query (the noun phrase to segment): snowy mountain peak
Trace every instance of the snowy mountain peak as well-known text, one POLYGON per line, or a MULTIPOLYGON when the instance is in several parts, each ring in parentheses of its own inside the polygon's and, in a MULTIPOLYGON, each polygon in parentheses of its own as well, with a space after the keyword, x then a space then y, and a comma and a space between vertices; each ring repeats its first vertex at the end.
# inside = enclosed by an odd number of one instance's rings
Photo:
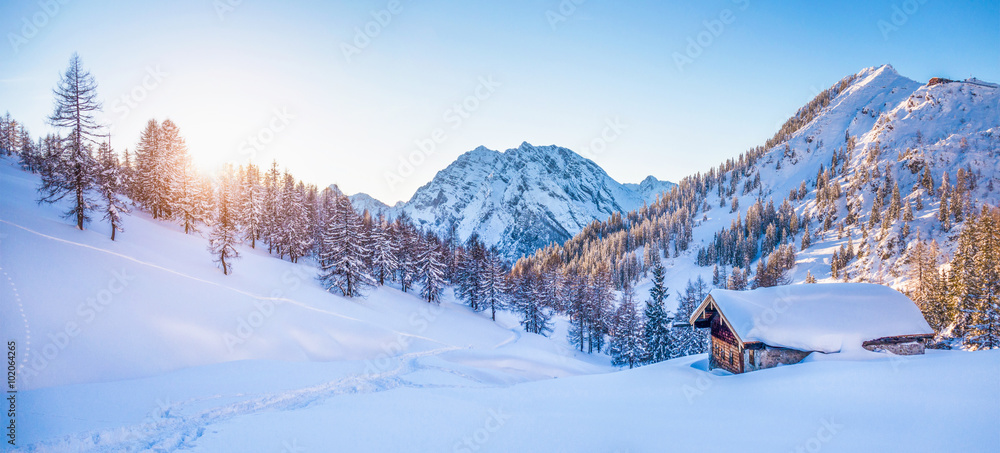
POLYGON ((655 200, 658 195, 671 189, 675 184, 649 176, 641 184, 621 184, 609 176, 599 165, 566 148, 555 145, 536 146, 524 141, 517 147, 500 152, 480 146, 461 155, 426 184, 418 189, 409 201, 390 207, 366 194, 356 194, 350 197, 356 209, 393 218, 403 211, 417 224, 443 235, 455 228, 460 240, 465 240, 475 232, 487 245, 500 247, 509 258, 516 258, 553 242, 561 243, 595 220, 603 220, 612 214, 635 210, 655 200))

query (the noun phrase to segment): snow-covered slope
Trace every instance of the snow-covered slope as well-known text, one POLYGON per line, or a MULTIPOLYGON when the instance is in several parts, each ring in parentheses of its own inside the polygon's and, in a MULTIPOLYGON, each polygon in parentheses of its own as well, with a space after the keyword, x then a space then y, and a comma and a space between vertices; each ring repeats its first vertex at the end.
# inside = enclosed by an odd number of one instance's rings
MULTIPOLYGON (((799 260, 809 263, 824 263, 827 267, 812 271, 817 276, 829 276, 829 257, 835 246, 850 242, 871 252, 850 264, 849 274, 865 280, 903 285, 900 242, 915 239, 918 229, 922 239, 934 239, 950 252, 960 227, 945 231, 936 219, 940 199, 919 187, 923 169, 928 168, 936 191, 945 172, 954 186, 959 168, 970 172, 969 200, 996 206, 1000 203, 1000 193, 994 189, 1000 182, 1000 94, 1000 88, 986 84, 956 82, 927 86, 899 75, 890 65, 859 71, 856 81, 836 98, 823 113, 792 136, 786 144, 796 151, 796 159, 784 158, 784 144, 777 145, 757 166, 765 196, 774 198, 776 204, 801 181, 814 184, 821 164, 829 168, 832 153, 845 146, 845 131, 858 139, 846 165, 846 171, 833 179, 846 193, 855 178, 867 181, 851 199, 841 198, 836 204, 835 219, 844 219, 847 214, 846 202, 850 201, 860 206, 858 227, 848 228, 842 239, 833 230, 820 234, 819 239, 799 260), (902 220, 894 220, 885 235, 877 230, 865 235, 862 226, 870 220, 876 186, 885 179, 886 171, 900 188, 903 207, 909 201, 914 207, 914 220, 909 225, 914 234, 904 239, 901 235, 902 220), (918 196, 924 209, 916 209, 918 196)), ((795 203, 797 211, 817 217, 821 212, 814 189, 804 200, 795 203)), ((893 187, 884 187, 887 196, 893 187)))
MULTIPOLYGON (((733 213, 728 195, 721 203, 715 188, 708 190, 706 210, 695 217, 692 243, 688 251, 667 259, 669 287, 682 287, 685 281, 700 275, 710 281, 713 268, 694 265, 699 248, 711 244, 715 234, 731 225, 739 216, 745 220, 748 207, 758 200, 777 206, 804 181, 808 190, 804 198, 789 201, 800 219, 809 213, 813 238, 809 248, 797 251, 796 266, 788 272, 794 284, 804 281, 808 272, 822 281, 841 281, 844 273, 837 278, 831 277, 831 256, 839 247, 853 244, 856 252, 862 248, 868 253, 850 262, 846 271, 850 280, 890 284, 898 289, 909 289, 902 257, 908 240, 937 240, 948 258, 962 225, 944 231, 937 219, 940 197, 918 187, 925 168, 929 169, 936 191, 946 171, 953 187, 959 167, 970 173, 974 182, 966 198, 979 204, 1000 206, 1000 87, 976 80, 927 85, 899 75, 890 65, 862 69, 844 89, 809 122, 770 149, 741 175, 726 174, 725 187, 738 176, 736 195, 740 209, 733 213), (914 220, 908 223, 910 235, 902 239, 902 219, 894 220, 884 234, 878 226, 868 227, 877 185, 885 181, 886 169, 900 189, 902 206, 909 202, 914 207, 914 220), (832 212, 817 201, 816 179, 821 169, 830 169, 832 156, 842 150, 849 156, 846 164, 841 163, 831 179, 845 195, 836 200, 832 212), (848 199, 857 205, 858 220, 838 238, 837 225, 846 219, 848 199), (825 232, 819 219, 827 212, 832 213, 832 227, 825 232), (746 193, 741 187, 759 176, 760 186, 746 193), (866 180, 850 198, 846 196, 854 180, 866 180), (847 149, 846 135, 856 138, 854 149, 847 149)), ((801 231, 791 241, 798 249, 802 235, 801 231)), ((892 187, 886 187, 886 206, 892 187)))
POLYGON ((287 262, 242 245, 233 275, 225 276, 215 267, 201 234, 184 235, 182 228, 135 213, 125 216, 125 231, 113 242, 104 234, 107 226, 99 222, 80 232, 59 217, 65 206, 35 204, 38 177, 15 169, 10 159, 0 159, 0 269, 3 285, 0 289, 0 326, 5 335, 18 341, 19 386, 24 389, 152 376, 193 366, 250 359, 292 361, 362 361, 397 355, 462 350, 465 356, 475 357, 482 348, 509 350, 510 361, 502 365, 502 379, 531 379, 605 370, 602 358, 542 360, 538 369, 528 364, 547 353, 559 355, 564 343, 518 332, 517 320, 507 318, 498 324, 460 304, 446 303, 436 309, 415 296, 389 288, 374 290, 364 299, 346 299, 322 290, 316 279, 317 270, 312 264, 287 262))
POLYGON ((619 184, 595 163, 565 148, 554 146, 534 146, 525 142, 516 148, 500 152, 481 147, 463 154, 425 185, 418 189, 408 202, 391 208, 363 193, 351 196, 356 209, 385 213, 391 217, 403 211, 419 225, 445 235, 454 226, 461 241, 476 233, 488 245, 497 245, 509 258, 516 258, 553 242, 561 243, 595 220, 604 220, 613 213, 631 211, 651 202, 675 185, 649 176, 640 184, 619 184))

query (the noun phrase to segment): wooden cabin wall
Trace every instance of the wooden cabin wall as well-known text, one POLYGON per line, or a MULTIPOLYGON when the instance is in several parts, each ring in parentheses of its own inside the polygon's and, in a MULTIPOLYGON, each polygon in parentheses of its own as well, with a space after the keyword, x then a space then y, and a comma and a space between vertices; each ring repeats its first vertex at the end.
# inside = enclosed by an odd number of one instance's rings
POLYGON ((715 368, 722 368, 733 373, 742 373, 744 370, 744 353, 743 348, 739 341, 722 320, 719 315, 713 317, 711 325, 711 344, 712 348, 710 360, 710 369, 715 368))

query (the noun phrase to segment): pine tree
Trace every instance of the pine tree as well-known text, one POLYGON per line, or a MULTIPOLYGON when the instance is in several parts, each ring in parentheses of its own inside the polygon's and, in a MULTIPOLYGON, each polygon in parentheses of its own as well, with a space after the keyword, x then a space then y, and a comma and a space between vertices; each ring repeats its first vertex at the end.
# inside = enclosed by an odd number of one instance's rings
POLYGON ((947 192, 943 194, 939 206, 938 219, 940 223, 941 229, 946 232, 950 230, 951 227, 948 204, 947 192))
POLYGON ((968 221, 959 238, 959 246, 952 264, 952 273, 959 272, 961 276, 955 279, 956 284, 952 289, 958 300, 965 322, 963 329, 965 346, 974 350, 1000 348, 1000 262, 996 258, 1000 253, 1000 208, 988 208, 984 206, 980 214, 973 220, 968 221))
POLYGON ((17 125, 17 121, 13 120, 8 110, 4 116, 0 116, 0 156, 8 156, 14 153, 19 148, 13 141, 13 132, 17 125))
POLYGON ((242 195, 239 208, 241 223, 243 227, 244 238, 250 241, 251 248, 255 248, 256 241, 261 238, 263 224, 263 207, 262 203, 263 191, 261 184, 261 175, 258 167, 252 164, 248 164, 241 180, 242 184, 242 195))
POLYGON ((110 239, 114 241, 116 237, 116 231, 123 231, 121 214, 130 212, 121 194, 124 190, 124 182, 118 164, 116 155, 108 143, 102 143, 98 152, 98 159, 97 188, 104 206, 102 219, 109 222, 111 229, 110 239))
POLYGON ((41 167, 42 156, 40 150, 40 142, 36 142, 32 140, 30 135, 27 130, 22 127, 20 131, 21 137, 21 145, 18 154, 20 164, 23 169, 32 173, 37 173, 41 167))
MULTIPOLYGON (((206 223, 208 216, 208 203, 206 195, 202 193, 201 178, 189 156, 183 155, 177 164, 179 166, 176 177, 173 181, 174 206, 175 216, 183 227, 185 234, 199 232, 197 225, 206 223)), ((234 217, 239 218, 238 212, 233 212, 234 217)), ((235 205, 230 208, 235 209, 235 205)))
POLYGON ((589 288, 585 306, 586 312, 585 322, 587 346, 587 353, 601 352, 604 347, 606 335, 610 332, 610 322, 613 315, 612 303, 614 299, 613 286, 607 268, 600 268, 595 274, 589 288))
POLYGON ((568 277, 564 291, 566 295, 567 303, 565 309, 566 313, 570 320, 570 326, 568 330, 568 339, 569 343, 579 349, 581 352, 585 350, 588 312, 587 308, 589 293, 589 276, 576 274, 568 277))
MULTIPOLYGON (((266 173, 264 179, 264 194, 262 206, 263 210, 261 230, 261 237, 268 245, 268 252, 273 253, 276 245, 280 244, 279 231, 281 224, 281 177, 276 160, 272 160, 271 168, 266 173)), ((331 215, 336 205, 337 199, 341 194, 332 195, 328 192, 328 198, 332 200, 331 215)), ((330 216, 325 219, 329 220, 330 216)))
POLYGON ((914 220, 913 209, 911 204, 909 200, 908 200, 903 210, 903 218, 902 218, 904 222, 911 222, 914 220))
POLYGON ((647 355, 646 347, 643 334, 645 329, 642 320, 637 311, 631 292, 631 286, 623 294, 622 299, 614 314, 611 332, 611 341, 609 347, 609 353, 612 358, 612 365, 621 366, 627 365, 632 368, 640 363, 647 355))
POLYGON ((399 266, 399 262, 397 257, 398 251, 396 247, 397 243, 393 240, 390 225, 383 220, 380 216, 373 229, 372 244, 372 273, 378 285, 384 285, 386 280, 390 279, 399 266))
POLYGON ((393 225, 393 240, 398 251, 398 274, 402 292, 407 292, 411 287, 417 278, 417 258, 419 254, 419 237, 410 224, 408 219, 403 212, 396 220, 393 225))
POLYGON ((550 308, 544 305, 544 301, 539 296, 541 292, 542 280, 540 276, 533 272, 526 272, 512 277, 513 283, 513 296, 512 307, 521 317, 521 324, 527 332, 545 336, 552 332, 550 308))
POLYGON ((72 196, 72 207, 63 215, 74 220, 81 231, 90 219, 90 214, 95 208, 95 204, 89 197, 88 192, 95 187, 98 166, 92 155, 90 145, 97 142, 99 135, 99 127, 94 116, 103 107, 97 100, 97 85, 91 74, 83 69, 79 56, 74 53, 71 58, 69 67, 61 78, 57 87, 54 91, 56 98, 54 113, 47 119, 52 126, 69 130, 68 134, 61 139, 60 152, 53 162, 42 175, 42 186, 38 189, 41 194, 39 202, 53 203, 61 200, 68 196, 72 196))
MULTIPOLYGON (((160 138, 162 146, 161 160, 156 164, 158 174, 156 179, 157 183, 157 189, 165 193, 162 199, 165 216, 176 218, 182 215, 178 212, 180 199, 188 194, 180 194, 180 188, 184 185, 179 181, 182 177, 181 172, 188 171, 192 178, 198 174, 192 165, 186 169, 185 166, 190 159, 185 141, 182 137, 178 126, 169 119, 165 119, 160 125, 160 138)), ((230 189, 233 193, 233 202, 237 204, 239 197, 239 191, 238 178, 233 177, 230 189)), ((233 205, 234 215, 238 217, 237 205, 233 205)))
POLYGON ((908 293, 910 297, 918 306, 924 314, 925 318, 934 330, 939 332, 945 329, 952 321, 954 314, 949 301, 945 298, 939 298, 937 293, 942 284, 938 268, 939 264, 940 252, 935 241, 928 242, 918 239, 910 244, 904 257, 904 263, 908 265, 907 275, 907 282, 910 287, 908 293))
MULTIPOLYGON (((297 185, 291 175, 286 173, 285 182, 282 199, 284 206, 282 210, 283 214, 280 228, 281 248, 278 255, 287 254, 291 262, 297 262, 299 258, 308 254, 312 247, 312 238, 309 227, 309 217, 306 204, 304 183, 299 182, 297 185)), ((363 245, 365 250, 370 250, 370 240, 366 236, 366 230, 362 227, 359 232, 360 236, 360 241, 363 245)), ((367 253, 361 256, 366 269, 370 269, 369 259, 370 255, 367 253)))
POLYGON ((457 295, 462 299, 475 311, 479 311, 483 309, 481 301, 484 291, 484 285, 485 269, 487 265, 486 258, 486 249, 475 233, 466 242, 465 251, 458 260, 457 271, 457 295))
POLYGON ((886 217, 887 217, 889 222, 899 219, 900 212, 901 208, 901 198, 898 183, 894 183, 889 206, 888 208, 886 217))
POLYGON ((688 281, 684 294, 679 296, 679 305, 675 320, 681 320, 681 323, 676 323, 671 329, 672 357, 681 357, 694 354, 704 353, 707 349, 708 341, 706 333, 687 323, 694 310, 704 299, 708 293, 708 287, 700 276, 694 282, 688 281))
POLYGON ((653 285, 650 289, 650 298, 646 303, 644 314, 645 318, 644 331, 644 339, 647 349, 647 354, 644 360, 648 363, 654 363, 669 359, 671 347, 670 342, 670 327, 671 319, 664 307, 664 302, 668 294, 668 289, 664 284, 664 270, 661 264, 656 262, 652 270, 652 281, 653 285))
POLYGON ((162 130, 156 120, 150 119, 141 134, 139 142, 136 147, 136 174, 134 195, 136 201, 151 213, 154 219, 168 217, 168 202, 170 193, 169 180, 170 169, 166 168, 167 162, 162 130))
POLYGON ((445 265, 440 248, 439 240, 434 236, 429 234, 422 242, 417 260, 417 274, 419 281, 422 285, 420 295, 423 299, 429 303, 439 304, 441 295, 445 285, 445 265))
POLYGON ((506 267, 497 250, 491 250, 487 256, 487 261, 483 283, 483 293, 481 299, 484 309, 489 308, 491 312, 491 320, 496 321, 496 311, 503 309, 507 306, 508 299, 507 295, 510 289, 506 276, 506 267))
POLYGON ((224 275, 232 274, 233 270, 233 262, 241 256, 235 246, 239 243, 233 186, 234 183, 230 167, 220 179, 216 199, 217 213, 209 239, 209 250, 215 257, 214 261, 222 268, 224 275))
POLYGON ((747 277, 745 271, 737 267, 732 269, 732 270, 727 281, 727 289, 732 290, 742 291, 747 289, 748 285, 747 277))
POLYGON ((361 219, 354 210, 346 196, 338 195, 335 204, 332 217, 323 236, 323 251, 320 255, 320 279, 327 292, 336 288, 346 297, 355 297, 363 295, 363 289, 375 284, 364 262, 365 257, 369 252, 361 237, 361 219))

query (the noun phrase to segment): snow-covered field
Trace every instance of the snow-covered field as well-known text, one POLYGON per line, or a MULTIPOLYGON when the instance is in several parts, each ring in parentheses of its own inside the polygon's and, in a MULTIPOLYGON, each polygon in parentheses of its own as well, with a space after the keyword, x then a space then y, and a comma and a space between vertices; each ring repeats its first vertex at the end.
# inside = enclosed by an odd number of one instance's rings
POLYGON ((139 213, 128 216, 118 241, 110 242, 100 222, 81 232, 58 217, 63 207, 34 204, 37 179, 2 160, 0 168, 0 323, 5 339, 17 341, 19 374, 17 400, 17 451, 671 451, 994 451, 1000 440, 1000 352, 930 351, 927 355, 903 358, 862 352, 811 357, 806 363, 735 376, 706 371, 706 356, 694 356, 632 370, 616 371, 605 356, 580 354, 566 346, 564 323, 550 339, 520 332, 515 318, 506 313, 495 323, 448 298, 439 308, 390 287, 372 291, 366 299, 346 299, 321 291, 310 264, 293 264, 244 247, 234 275, 225 276, 213 266, 203 238, 139 213))

